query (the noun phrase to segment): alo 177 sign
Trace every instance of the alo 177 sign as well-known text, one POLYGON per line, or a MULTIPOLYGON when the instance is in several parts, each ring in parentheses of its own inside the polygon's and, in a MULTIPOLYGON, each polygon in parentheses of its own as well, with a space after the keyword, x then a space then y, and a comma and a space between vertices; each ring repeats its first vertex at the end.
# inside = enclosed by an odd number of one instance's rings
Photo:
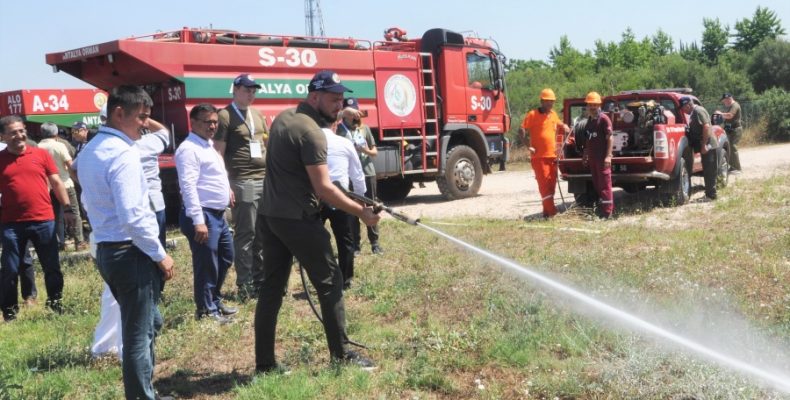
POLYGON ((16 114, 23 115, 58 114, 77 113, 98 113, 107 100, 106 93, 97 89, 66 89, 62 90, 18 90, 0 94, 0 115, 16 114))

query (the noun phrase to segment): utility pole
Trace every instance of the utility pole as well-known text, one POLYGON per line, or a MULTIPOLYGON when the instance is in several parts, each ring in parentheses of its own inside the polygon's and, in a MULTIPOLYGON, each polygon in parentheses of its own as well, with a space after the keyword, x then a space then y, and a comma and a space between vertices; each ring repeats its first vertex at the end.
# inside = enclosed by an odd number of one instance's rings
POLYGON ((306 35, 312 37, 325 37, 324 25, 320 5, 320 0, 305 0, 305 15, 306 23, 305 21, 306 35))

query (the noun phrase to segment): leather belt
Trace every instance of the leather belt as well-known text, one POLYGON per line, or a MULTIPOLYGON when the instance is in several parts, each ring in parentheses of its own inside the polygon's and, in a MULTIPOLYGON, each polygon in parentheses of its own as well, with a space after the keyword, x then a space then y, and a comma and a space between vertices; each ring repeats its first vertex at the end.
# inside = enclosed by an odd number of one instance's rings
POLYGON ((116 249, 125 249, 130 248, 134 245, 133 244, 131 240, 127 240, 129 241, 107 242, 102 242, 98 243, 97 247, 99 248, 116 249))

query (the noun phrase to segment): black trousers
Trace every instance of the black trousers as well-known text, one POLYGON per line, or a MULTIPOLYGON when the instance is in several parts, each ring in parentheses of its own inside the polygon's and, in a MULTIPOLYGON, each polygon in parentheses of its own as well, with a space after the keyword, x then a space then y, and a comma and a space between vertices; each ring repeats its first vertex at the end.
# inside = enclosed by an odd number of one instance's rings
POLYGON ((322 221, 325 222, 328 218, 335 239, 338 255, 338 261, 339 267, 342 273, 344 283, 350 283, 354 275, 354 244, 352 234, 352 223, 358 223, 357 219, 344 211, 326 206, 324 206, 321 212, 322 221))
MULTIPOLYGON (((720 149, 714 148, 709 150, 706 154, 701 154, 701 161, 703 172, 705 191, 706 196, 710 198, 716 198, 717 194, 716 184, 717 180, 718 156, 720 149)), ((698 147, 695 151, 700 151, 698 147)))
MULTIPOLYGON (((351 225, 353 237, 354 249, 360 249, 360 243, 361 239, 360 232, 360 222, 358 218, 353 215, 351 225)), ((366 189, 365 196, 372 199, 375 199, 377 195, 376 184, 376 176, 365 176, 366 189)), ((366 226, 368 239, 371 245, 377 245, 379 240, 379 229, 378 224, 374 226, 366 226)))
POLYGON ((342 276, 332 251, 329 233, 324 227, 318 214, 307 219, 295 220, 260 215, 256 222, 256 240, 262 241, 264 278, 259 293, 255 317, 255 337, 256 369, 262 370, 275 365, 275 336, 277 320, 292 267, 293 256, 299 261, 317 292, 330 354, 333 359, 342 359, 346 353, 345 314, 342 286, 342 276))

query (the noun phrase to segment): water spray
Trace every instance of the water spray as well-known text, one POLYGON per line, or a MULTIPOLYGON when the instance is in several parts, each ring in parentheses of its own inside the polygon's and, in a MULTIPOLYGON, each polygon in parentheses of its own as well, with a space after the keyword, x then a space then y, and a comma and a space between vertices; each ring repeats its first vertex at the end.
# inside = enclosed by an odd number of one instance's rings
POLYGON ((565 295, 590 306, 609 316, 624 322, 637 329, 668 340, 717 362, 722 365, 755 377, 786 393, 790 393, 790 376, 773 373, 754 366, 744 361, 717 351, 706 346, 672 332, 612 306, 549 278, 526 267, 505 258, 479 248, 429 226, 418 222, 417 225, 462 247, 532 279, 565 295))
POLYGON ((493 261, 517 273, 525 276, 566 296, 592 307, 608 316, 624 322, 639 330, 670 341, 720 364, 756 378, 785 393, 790 393, 790 376, 771 372, 757 367, 735 357, 723 353, 690 339, 684 337, 603 302, 515 262, 472 245, 423 223, 377 201, 348 191, 336 182, 334 183, 349 197, 373 208, 375 212, 385 211, 397 219, 408 224, 421 227, 470 251, 493 261))

